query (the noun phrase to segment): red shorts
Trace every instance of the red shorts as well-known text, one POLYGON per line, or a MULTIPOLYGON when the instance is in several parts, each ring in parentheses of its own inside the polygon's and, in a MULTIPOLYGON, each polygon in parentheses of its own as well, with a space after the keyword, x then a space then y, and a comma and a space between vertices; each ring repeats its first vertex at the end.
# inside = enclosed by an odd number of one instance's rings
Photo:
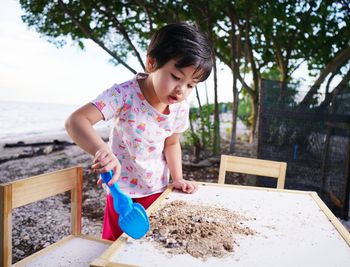
MULTIPOLYGON (((105 239, 113 241, 117 239, 123 232, 120 228, 118 224, 118 221, 119 215, 115 212, 113 204, 113 198, 111 194, 107 194, 106 197, 106 204, 105 209, 103 226, 102 233, 102 238, 105 239)), ((146 209, 163 193, 157 193, 152 195, 140 198, 136 198, 132 201, 139 203, 146 209)))

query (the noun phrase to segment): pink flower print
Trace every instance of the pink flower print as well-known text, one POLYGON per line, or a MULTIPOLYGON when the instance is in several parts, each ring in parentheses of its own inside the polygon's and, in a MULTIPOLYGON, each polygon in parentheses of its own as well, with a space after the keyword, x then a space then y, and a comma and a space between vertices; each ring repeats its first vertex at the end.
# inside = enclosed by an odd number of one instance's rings
POLYGON ((122 141, 119 145, 119 149, 124 150, 126 147, 124 142, 122 141))
POLYGON ((138 183, 138 179, 134 178, 130 181, 130 184, 129 184, 131 188, 132 188, 136 187, 138 183))
POLYGON ((132 127, 134 125, 135 121, 135 116, 136 118, 135 114, 131 113, 128 115, 128 122, 132 127))
POLYGON ((141 134, 145 131, 146 126, 145 123, 141 123, 137 126, 136 133, 141 134))
POLYGON ((154 151, 155 150, 157 149, 153 146, 152 146, 148 148, 148 152, 150 153, 154 151))
POLYGON ((128 180, 128 174, 126 172, 122 172, 121 175, 121 180, 125 182, 129 181, 128 180))
POLYGON ((129 172, 132 172, 133 171, 133 167, 131 166, 126 166, 126 170, 129 172))
POLYGON ((158 122, 164 121, 166 119, 164 117, 157 115, 156 120, 158 122))
POLYGON ((145 99, 145 98, 141 93, 137 92, 137 94, 141 101, 144 101, 145 99))
POLYGON ((117 89, 116 87, 114 91, 112 91, 111 95, 115 97, 119 94, 121 93, 120 87, 119 89, 117 86, 117 89))
POLYGON ((125 103, 123 107, 123 110, 124 112, 131 108, 131 101, 129 100, 126 102, 125 103))
POLYGON ((135 195, 137 193, 134 191, 130 191, 129 194, 131 195, 135 195))
POLYGON ((134 141, 140 143, 143 141, 139 138, 135 138, 134 141))
POLYGON ((104 110, 102 109, 107 105, 103 102, 105 101, 97 101, 99 102, 95 102, 96 107, 100 110, 104 110))
POLYGON ((148 171, 146 173, 146 178, 149 179, 152 177, 153 173, 154 172, 148 171))

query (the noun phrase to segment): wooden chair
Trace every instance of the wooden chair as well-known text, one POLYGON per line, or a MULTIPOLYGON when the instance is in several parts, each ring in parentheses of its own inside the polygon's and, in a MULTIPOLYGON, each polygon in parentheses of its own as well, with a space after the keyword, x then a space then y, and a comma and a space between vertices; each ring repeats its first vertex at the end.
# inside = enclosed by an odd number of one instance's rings
POLYGON ((0 266, 6 267, 13 266, 29 266, 32 264, 36 266, 86 266, 105 251, 109 247, 112 242, 81 234, 82 185, 83 175, 82 167, 74 167, 25 179, 7 183, 0 185, 0 236, 1 240, 0 247, 0 266), (67 191, 71 191, 71 235, 70 235, 51 245, 12 265, 12 209, 53 196, 67 191))
POLYGON ((277 178, 277 189, 284 189, 286 171, 287 165, 285 162, 280 162, 265 160, 249 158, 240 157, 234 156, 222 155, 221 158, 218 183, 223 185, 225 182, 225 175, 227 171, 232 172, 270 177, 277 178))

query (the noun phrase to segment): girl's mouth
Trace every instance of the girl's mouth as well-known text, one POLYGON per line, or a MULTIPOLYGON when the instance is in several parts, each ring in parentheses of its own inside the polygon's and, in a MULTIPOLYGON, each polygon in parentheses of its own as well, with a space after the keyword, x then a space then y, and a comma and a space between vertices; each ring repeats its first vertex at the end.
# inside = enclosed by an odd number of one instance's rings
POLYGON ((174 104, 174 103, 178 102, 178 100, 176 96, 168 96, 168 101, 170 104, 174 104))

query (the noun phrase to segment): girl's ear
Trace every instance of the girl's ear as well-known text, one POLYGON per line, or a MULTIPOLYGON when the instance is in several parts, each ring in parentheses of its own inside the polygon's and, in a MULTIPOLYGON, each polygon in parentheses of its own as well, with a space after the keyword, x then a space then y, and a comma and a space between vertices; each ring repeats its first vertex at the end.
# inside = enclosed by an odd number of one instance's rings
POLYGON ((156 62, 154 58, 148 55, 147 54, 146 61, 146 71, 150 73, 154 71, 156 68, 156 62))

